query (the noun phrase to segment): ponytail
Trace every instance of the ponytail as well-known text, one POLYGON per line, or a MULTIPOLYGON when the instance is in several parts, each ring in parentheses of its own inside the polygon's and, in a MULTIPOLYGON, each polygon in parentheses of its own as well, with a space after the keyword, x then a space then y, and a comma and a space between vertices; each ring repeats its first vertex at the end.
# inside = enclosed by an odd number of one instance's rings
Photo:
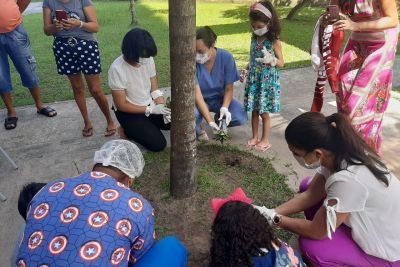
POLYGON ((364 165, 373 173, 376 178, 388 186, 389 182, 386 176, 389 172, 386 166, 380 159, 376 152, 363 140, 352 126, 347 116, 341 113, 335 113, 326 117, 322 113, 308 112, 300 115, 290 122, 285 132, 285 136, 287 143, 297 148, 310 152, 318 148, 322 148, 332 152, 335 156, 335 171, 339 171, 346 167, 342 166, 343 161, 351 165, 364 165))

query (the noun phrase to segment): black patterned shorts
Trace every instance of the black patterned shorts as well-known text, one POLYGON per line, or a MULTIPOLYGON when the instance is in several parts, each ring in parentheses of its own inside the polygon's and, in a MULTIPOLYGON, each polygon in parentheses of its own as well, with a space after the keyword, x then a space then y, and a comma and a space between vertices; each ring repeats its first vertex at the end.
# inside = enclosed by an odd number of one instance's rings
POLYGON ((58 37, 54 39, 53 48, 53 53, 54 53, 58 71, 58 73, 64 75, 68 75, 77 74, 81 72, 86 75, 94 74, 98 74, 101 72, 100 55, 97 41, 79 39, 79 38, 70 37, 62 38, 58 37))

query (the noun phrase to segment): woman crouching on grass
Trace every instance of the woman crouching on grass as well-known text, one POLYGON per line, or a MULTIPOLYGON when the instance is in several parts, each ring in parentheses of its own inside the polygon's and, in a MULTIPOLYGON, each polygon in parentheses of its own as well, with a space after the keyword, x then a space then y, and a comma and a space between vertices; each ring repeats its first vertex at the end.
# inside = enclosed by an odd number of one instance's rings
POLYGON ((113 121, 107 100, 101 87, 100 76, 101 69, 98 43, 94 35, 98 30, 99 26, 97 20, 95 9, 91 0, 44 0, 43 5, 44 30, 45 34, 54 36, 53 50, 59 75, 67 75, 73 90, 75 100, 82 115, 85 125, 82 134, 85 138, 93 135, 93 126, 90 120, 86 104, 84 77, 88 86, 90 92, 106 118, 107 122, 107 126, 104 135, 111 136, 116 133, 116 126, 113 121), (56 13, 63 13, 67 19, 56 19, 56 13))

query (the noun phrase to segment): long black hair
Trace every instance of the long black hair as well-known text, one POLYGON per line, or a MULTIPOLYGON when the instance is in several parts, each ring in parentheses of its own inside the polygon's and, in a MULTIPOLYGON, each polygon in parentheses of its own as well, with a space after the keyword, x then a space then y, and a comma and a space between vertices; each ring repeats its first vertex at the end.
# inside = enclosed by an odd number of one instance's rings
MULTIPOLYGON (((268 24, 268 28, 269 30, 265 35, 265 36, 268 40, 272 42, 280 38, 281 31, 281 27, 277 12, 270 1, 266 0, 257 2, 261 4, 265 7, 271 12, 272 16, 273 17, 269 18, 264 14, 261 12, 257 10, 250 10, 249 14, 249 18, 251 22, 261 21, 262 22, 266 24, 268 24)), ((258 36, 253 33, 253 38, 258 38, 256 37, 258 36)))
POLYGON ((211 237, 210 260, 209 267, 249 267, 253 266, 251 257, 266 255, 260 248, 264 248, 270 251, 273 249, 272 242, 279 246, 281 244, 274 233, 266 218, 257 210, 249 204, 239 201, 232 201, 223 205, 220 209, 213 223, 211 237))
POLYGON ((345 114, 339 113, 335 113, 326 117, 322 113, 314 112, 306 112, 292 120, 287 127, 285 133, 285 137, 288 144, 296 148, 305 150, 309 152, 319 148, 325 149, 333 153, 335 157, 335 171, 339 171, 343 169, 342 162, 343 160, 351 165, 365 165, 374 175, 378 179, 388 186, 389 182, 386 175, 390 173, 386 166, 380 159, 376 152, 363 140, 352 126, 349 119, 345 114))
POLYGON ((147 58, 156 56, 157 52, 157 47, 153 38, 149 32, 143 29, 135 28, 126 33, 123 39, 121 49, 123 55, 125 60, 130 63, 139 63, 139 57, 147 58))

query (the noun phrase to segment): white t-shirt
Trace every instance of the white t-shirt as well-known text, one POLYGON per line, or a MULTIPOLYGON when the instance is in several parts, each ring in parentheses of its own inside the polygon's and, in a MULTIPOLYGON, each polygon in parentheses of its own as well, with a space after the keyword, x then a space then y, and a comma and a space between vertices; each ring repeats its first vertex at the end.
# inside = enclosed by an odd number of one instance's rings
MULTIPOLYGON (((345 224, 352 229, 352 238, 362 249, 365 253, 390 261, 395 261, 400 260, 400 181, 392 174, 387 176, 389 180, 389 185, 388 187, 382 182, 375 178, 366 166, 351 165, 345 170, 333 174, 326 180, 325 187, 327 194, 326 204, 329 199, 337 199, 337 204, 332 207, 335 211, 348 214, 345 224)), ((329 208, 327 208, 327 216, 333 216, 329 214, 329 208)), ((333 212, 335 221, 336 214, 333 212)))
POLYGON ((123 55, 121 55, 112 63, 108 72, 108 81, 109 85, 112 90, 126 90, 127 100, 131 103, 140 106, 146 106, 150 104, 152 100, 150 92, 151 88, 151 82, 150 78, 156 76, 156 72, 155 65, 153 57, 151 57, 147 64, 141 65, 138 67, 134 67, 128 63, 123 59, 123 55))

